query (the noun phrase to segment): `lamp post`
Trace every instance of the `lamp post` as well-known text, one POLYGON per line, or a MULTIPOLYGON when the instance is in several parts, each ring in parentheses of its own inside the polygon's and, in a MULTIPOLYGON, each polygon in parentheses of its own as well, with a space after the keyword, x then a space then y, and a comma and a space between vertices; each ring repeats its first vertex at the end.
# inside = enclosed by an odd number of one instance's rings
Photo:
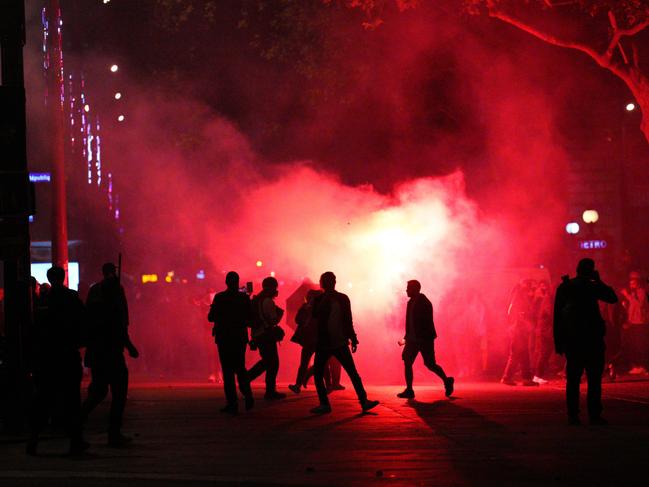
POLYGON ((59 0, 49 0, 46 13, 49 27, 47 48, 49 55, 49 61, 46 72, 48 96, 47 100, 51 131, 49 139, 52 176, 51 182, 52 196, 52 215, 51 224, 52 246, 52 263, 61 267, 66 271, 66 283, 68 272, 68 242, 65 161, 64 88, 61 28, 61 14, 59 0))

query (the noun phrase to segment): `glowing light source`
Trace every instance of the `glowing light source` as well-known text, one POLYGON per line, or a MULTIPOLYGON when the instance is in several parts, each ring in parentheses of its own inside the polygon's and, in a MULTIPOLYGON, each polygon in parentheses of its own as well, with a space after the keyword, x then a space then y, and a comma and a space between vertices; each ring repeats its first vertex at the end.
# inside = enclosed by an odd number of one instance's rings
POLYGON ((575 222, 571 222, 566 225, 565 229, 568 234, 572 234, 573 235, 578 233, 580 229, 579 224, 575 222))
POLYGON ((256 265, 257 267, 261 267, 263 266, 263 262, 261 260, 257 260, 259 261, 256 261, 256 265))
POLYGON ((114 97, 117 101, 118 100, 122 98, 122 94, 120 92, 116 92, 118 93, 115 93, 114 97))
POLYGON ((204 280, 205 278, 205 271, 201 269, 197 272, 196 277, 199 280, 204 280))
POLYGON ((141 276, 141 280, 143 284, 149 283, 153 283, 158 282, 158 275, 156 274, 144 274, 141 276))
POLYGON ((273 271, 271 271, 270 274, 271 277, 275 277, 275 272, 273 271))
POLYGON ((175 272, 173 271, 168 271, 165 277, 165 282, 170 283, 172 282, 175 275, 175 272))
POLYGON ((582 215, 582 218, 584 222, 589 224, 591 223, 595 223, 597 222, 599 218, 599 214, 596 210, 588 209, 590 210, 585 210, 582 215))
POLYGON ((119 115, 117 118, 118 122, 123 122, 125 120, 125 116, 123 115, 119 115))
POLYGON ((607 248, 608 244, 606 240, 588 240, 584 241, 579 241, 579 248, 583 250, 602 249, 607 248))
POLYGON ((107 4, 110 3, 110 0, 103 0, 103 4, 107 4))
POLYGON ((88 104, 85 104, 84 106, 84 110, 85 112, 89 112, 90 108, 88 104))
POLYGON ((626 110, 630 112, 631 111, 635 110, 636 107, 634 103, 631 102, 627 104, 625 108, 626 108, 626 110))
POLYGON ((110 66, 110 71, 114 73, 116 73, 119 69, 118 65, 116 64, 114 64, 110 66))

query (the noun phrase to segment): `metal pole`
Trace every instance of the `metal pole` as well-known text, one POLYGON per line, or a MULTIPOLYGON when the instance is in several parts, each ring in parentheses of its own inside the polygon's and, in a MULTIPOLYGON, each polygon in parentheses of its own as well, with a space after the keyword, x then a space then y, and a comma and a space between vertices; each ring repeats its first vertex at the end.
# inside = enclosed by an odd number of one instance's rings
POLYGON ((52 263, 65 269, 67 283, 68 267, 68 246, 65 159, 64 90, 63 58, 62 51, 61 26, 61 14, 59 0, 49 0, 47 5, 48 37, 49 66, 47 68, 47 99, 50 121, 50 142, 52 205, 51 233, 52 237, 52 263))

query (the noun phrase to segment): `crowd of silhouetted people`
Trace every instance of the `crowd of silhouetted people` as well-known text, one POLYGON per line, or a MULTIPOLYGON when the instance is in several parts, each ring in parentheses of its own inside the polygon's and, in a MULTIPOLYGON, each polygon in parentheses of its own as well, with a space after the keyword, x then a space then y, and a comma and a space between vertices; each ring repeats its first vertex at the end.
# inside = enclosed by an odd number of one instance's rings
MULTIPOLYGON (((587 407, 591 424, 606 424, 602 417, 601 384, 604 373, 613 380, 619 370, 646 375, 649 364, 649 300, 639 273, 631 273, 628 286, 618 292, 602 281, 592 259, 581 259, 575 277, 564 276, 555 291, 549 281, 524 279, 511 292, 507 312, 510 335, 509 355, 501 383, 508 385, 537 386, 546 382, 553 368, 565 370, 568 423, 579 424, 579 386, 584 372, 588 382, 587 407)), ((139 352, 130 339, 128 303, 115 265, 109 262, 102 267, 103 280, 91 286, 85 304, 76 292, 65 287, 65 270, 55 266, 48 270, 49 285, 33 286, 34 326, 32 365, 34 393, 30 411, 30 434, 26 453, 36 455, 40 433, 57 413, 70 439, 70 453, 81 453, 89 447, 83 436, 83 425, 93 409, 111 393, 108 444, 119 448, 132 441, 121 432, 128 387, 128 372, 124 352, 137 359, 139 352), (92 373, 85 401, 81 401, 82 362, 92 373), (83 363, 80 350, 85 347, 83 363)), ((250 287, 240 287, 239 275, 233 271, 226 274, 224 291, 215 294, 207 314, 218 353, 226 402, 221 412, 238 415, 240 394, 248 411, 256 404, 250 382, 263 375, 265 383, 264 400, 277 401, 287 396, 276 387, 280 360, 278 344, 286 335, 280 324, 285 312, 274 302, 278 294, 278 281, 273 277, 264 278, 261 291, 253 296, 250 287), (246 368, 246 351, 257 350, 260 358, 251 368, 246 368)), ((312 377, 319 400, 310 413, 323 414, 331 413, 330 393, 340 388, 340 370, 344 369, 352 384, 363 414, 380 404, 368 397, 353 357, 359 345, 352 317, 352 305, 348 296, 336 290, 336 275, 327 271, 320 276, 320 289, 310 289, 295 317, 296 329, 290 339, 302 348, 295 381, 288 389, 298 395, 312 377)), ((453 395, 456 382, 437 361, 435 351, 436 330, 432 305, 416 279, 406 282, 405 332, 401 340, 405 387, 397 396, 409 400, 415 398, 413 364, 420 354, 425 366, 441 380, 447 398, 453 395)))

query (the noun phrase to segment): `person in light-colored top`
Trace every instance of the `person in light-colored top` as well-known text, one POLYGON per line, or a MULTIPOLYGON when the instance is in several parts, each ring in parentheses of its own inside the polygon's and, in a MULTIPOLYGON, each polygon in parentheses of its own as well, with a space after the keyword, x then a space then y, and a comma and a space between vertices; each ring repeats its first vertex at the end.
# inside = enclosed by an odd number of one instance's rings
POLYGON ((629 278, 628 288, 621 290, 622 301, 627 317, 623 332, 623 354, 632 374, 641 374, 646 375, 649 368, 649 301, 646 290, 642 283, 640 272, 631 272, 629 278))

